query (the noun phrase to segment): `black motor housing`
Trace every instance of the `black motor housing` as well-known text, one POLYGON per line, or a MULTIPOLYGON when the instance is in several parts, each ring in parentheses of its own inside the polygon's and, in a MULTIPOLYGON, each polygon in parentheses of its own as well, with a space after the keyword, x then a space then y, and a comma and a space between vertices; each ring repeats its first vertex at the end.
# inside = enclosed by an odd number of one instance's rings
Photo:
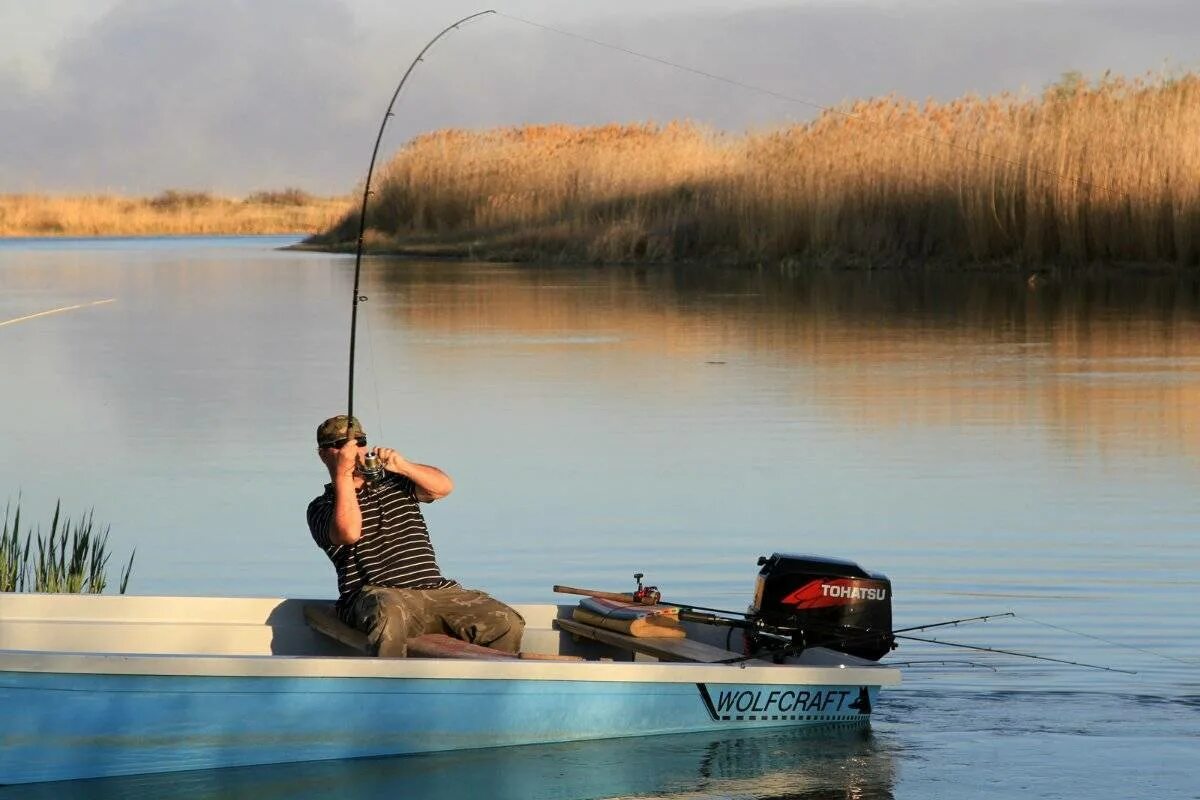
POLYGON ((853 562, 823 557, 775 553, 769 557, 761 557, 754 601, 749 610, 749 616, 765 633, 776 629, 791 633, 793 640, 803 646, 819 646, 871 660, 877 660, 894 648, 891 607, 892 587, 886 575, 867 572, 853 562))

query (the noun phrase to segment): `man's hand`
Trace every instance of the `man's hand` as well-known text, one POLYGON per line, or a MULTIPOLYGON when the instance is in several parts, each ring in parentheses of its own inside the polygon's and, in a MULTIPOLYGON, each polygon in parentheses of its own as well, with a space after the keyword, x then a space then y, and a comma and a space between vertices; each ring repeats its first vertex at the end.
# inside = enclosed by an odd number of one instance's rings
POLYGON ((376 449, 376 453, 383 467, 387 470, 391 472, 403 475, 409 475, 405 468, 411 465, 400 453, 393 449, 380 447, 376 449))
POLYGON ((453 490, 453 482, 445 473, 434 467, 409 461, 394 449, 380 447, 375 450, 381 463, 387 471, 406 477, 413 481, 415 494, 419 501, 428 503, 446 496, 453 490))
POLYGON ((344 446, 338 449, 330 448, 320 448, 319 455, 329 471, 331 478, 335 480, 342 478, 353 478, 360 454, 360 449, 354 439, 349 439, 344 446))
POLYGON ((335 467, 336 473, 334 477, 341 476, 353 476, 359 460, 360 450, 354 438, 349 438, 343 446, 337 450, 337 454, 335 462, 335 467))

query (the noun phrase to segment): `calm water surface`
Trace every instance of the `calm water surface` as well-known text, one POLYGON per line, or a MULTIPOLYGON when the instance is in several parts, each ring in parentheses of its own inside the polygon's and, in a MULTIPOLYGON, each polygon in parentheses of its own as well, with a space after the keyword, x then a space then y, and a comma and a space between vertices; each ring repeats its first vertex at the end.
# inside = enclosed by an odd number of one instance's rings
MULTIPOLYGON (((0 796, 295 797, 353 796, 566 798, 637 797, 739 798, 1200 797, 1200 311, 1197 277, 1074 278, 1030 289, 1022 278, 972 275, 892 275, 421 263, 370 258, 365 264, 356 409, 374 440, 446 469, 458 481, 455 495, 427 512, 446 574, 515 602, 549 602, 554 582, 625 589, 640 570, 670 598, 737 609, 749 602, 757 555, 789 550, 850 558, 893 579, 899 626, 1009 610, 1019 617, 939 633, 939 638, 1137 671, 1133 676, 907 641, 890 659, 907 665, 904 687, 884 695, 870 731, 644 739, 368 761, 232 770, 2 791, 0 796)), ((326 480, 312 443, 316 422, 344 409, 352 258, 278 251, 285 238, 0 241, 0 321, 109 298, 112 302, 0 325, 5 439, 0 491, 31 516, 48 519, 55 500, 110 524, 114 561, 137 549, 131 592, 144 594, 332 596, 333 570, 308 537, 302 512, 326 480)))

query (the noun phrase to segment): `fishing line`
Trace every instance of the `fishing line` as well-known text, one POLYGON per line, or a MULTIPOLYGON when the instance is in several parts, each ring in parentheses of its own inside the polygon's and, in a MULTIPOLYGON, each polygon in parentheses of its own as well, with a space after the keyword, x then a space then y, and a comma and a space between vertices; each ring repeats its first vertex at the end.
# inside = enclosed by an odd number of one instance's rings
POLYGON ((1136 671, 1122 669, 1048 657, 1015 651, 971 645, 940 640, 906 635, 900 635, 896 637, 905 639, 948 646, 1015 656, 1099 670, 1135 675, 1136 671))
POLYGON ((1185 659, 1114 641, 1093 635, 1080 632, 1054 624, 1041 621, 1023 615, 1015 614, 1016 618, 1085 638, 1092 639, 1106 644, 1147 654, 1184 664, 1193 665, 1200 663, 1193 659, 1185 659))
POLYGON ((68 306, 47 310, 3 321, 0 321, 0 327, 59 313, 115 302, 115 298, 111 298, 68 306))
MULTIPOLYGON (((503 12, 495 12, 500 16, 536 28, 636 57, 708 79, 789 102, 806 106, 879 128, 887 127, 859 115, 802 98, 675 62, 656 56, 533 21, 503 12)), ((1002 157, 942 139, 921 134, 905 132, 901 134, 911 138, 939 145, 1002 164, 1035 172, 1083 187, 1101 190, 1130 200, 1127 192, 1062 173, 1032 165, 1028 162, 1002 157)))
MULTIPOLYGON (((670 60, 510 14, 489 9, 466 16, 441 31, 427 43, 408 67, 395 90, 379 128, 364 186, 356 250, 350 337, 347 415, 353 416, 353 404, 356 326, 359 303, 367 299, 359 294, 362 254, 368 201, 371 194, 371 181, 384 131, 400 93, 416 66, 437 41, 449 32, 470 21, 489 14, 494 14, 524 25, 618 52, 701 77, 789 102, 806 106, 876 127, 885 127, 880 124, 856 114, 799 97, 679 63, 670 60)), ((1081 187, 1100 190, 1129 199, 1128 193, 1111 187, 1033 165, 1026 161, 1007 158, 935 137, 905 132, 903 136, 934 144, 1006 165, 1052 177, 1059 181, 1073 183, 1081 187)))
POLYGON ((367 312, 365 319, 370 357, 373 388, 376 408, 376 420, 375 427, 377 431, 377 441, 385 441, 380 398, 381 393, 379 387, 376 353, 376 341, 371 321, 371 315, 367 312))

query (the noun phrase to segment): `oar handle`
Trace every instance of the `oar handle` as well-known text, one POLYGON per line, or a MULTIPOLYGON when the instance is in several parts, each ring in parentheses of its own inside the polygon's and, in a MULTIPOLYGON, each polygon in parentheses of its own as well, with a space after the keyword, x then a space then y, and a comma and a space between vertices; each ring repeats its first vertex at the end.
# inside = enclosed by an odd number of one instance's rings
POLYGON ((560 585, 554 585, 552 590, 557 593, 561 593, 577 595, 589 596, 598 598, 630 603, 634 602, 633 596, 628 593, 619 593, 588 589, 578 588, 560 585))

